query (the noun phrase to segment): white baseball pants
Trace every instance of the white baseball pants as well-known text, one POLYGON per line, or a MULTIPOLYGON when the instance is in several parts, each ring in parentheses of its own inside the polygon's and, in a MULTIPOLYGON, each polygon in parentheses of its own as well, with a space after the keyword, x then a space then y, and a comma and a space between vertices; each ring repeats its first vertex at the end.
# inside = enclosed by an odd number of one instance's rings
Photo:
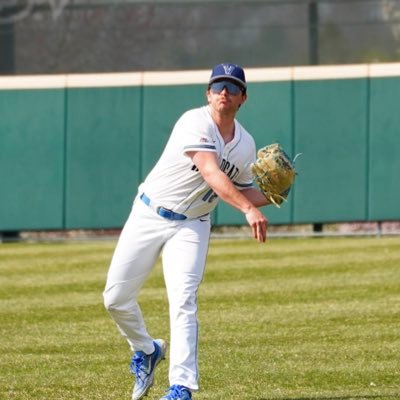
POLYGON ((211 222, 209 216, 181 221, 171 221, 160 216, 146 205, 137 196, 130 215, 122 231, 110 265, 104 294, 104 304, 133 351, 141 350, 148 354, 154 351, 153 338, 147 331, 137 299, 141 288, 156 262, 159 255, 162 254, 163 270, 169 304, 170 322, 170 360, 169 377, 170 385, 176 384, 185 386, 192 390, 198 390, 198 367, 197 360, 198 340, 197 291, 203 277, 208 249, 211 222))

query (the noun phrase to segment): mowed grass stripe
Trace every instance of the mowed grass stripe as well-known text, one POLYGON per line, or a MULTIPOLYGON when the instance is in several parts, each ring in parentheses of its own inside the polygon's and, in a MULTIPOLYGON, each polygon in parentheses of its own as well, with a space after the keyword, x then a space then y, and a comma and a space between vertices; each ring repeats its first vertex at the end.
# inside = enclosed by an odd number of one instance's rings
MULTIPOLYGON (((264 245, 251 240, 212 240, 205 277, 199 292, 200 346, 199 359, 202 389, 193 399, 278 399, 295 400, 318 399, 400 399, 400 376, 398 350, 400 346, 400 238, 394 237, 356 238, 273 239, 264 245)), ((130 351, 102 306, 102 293, 115 242, 6 244, 0 245, 0 399, 129 399, 133 381, 128 371, 130 351)), ((161 267, 159 261, 143 289, 140 299, 149 330, 154 336, 170 339, 167 303, 161 267)), ((156 384, 147 399, 159 400, 168 384, 168 363, 161 363, 157 373, 156 384)))

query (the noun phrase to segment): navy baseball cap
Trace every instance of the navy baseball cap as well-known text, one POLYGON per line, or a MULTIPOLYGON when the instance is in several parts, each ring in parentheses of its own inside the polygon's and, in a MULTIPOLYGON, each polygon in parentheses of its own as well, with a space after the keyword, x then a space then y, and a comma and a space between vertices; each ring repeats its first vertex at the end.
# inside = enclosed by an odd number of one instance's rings
POLYGON ((244 70, 239 66, 234 64, 228 63, 217 64, 213 69, 209 82, 209 85, 218 80, 225 79, 231 80, 237 83, 245 89, 247 88, 244 70))

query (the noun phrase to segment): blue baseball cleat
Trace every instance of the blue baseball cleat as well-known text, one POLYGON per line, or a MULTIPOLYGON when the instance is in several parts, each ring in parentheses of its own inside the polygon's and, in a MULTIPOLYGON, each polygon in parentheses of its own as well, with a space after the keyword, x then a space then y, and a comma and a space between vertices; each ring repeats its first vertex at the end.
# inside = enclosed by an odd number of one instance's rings
POLYGON ((156 339, 154 342, 155 350, 152 354, 148 355, 141 351, 134 352, 130 366, 131 373, 136 376, 136 381, 132 395, 132 400, 138 400, 146 396, 154 381, 154 372, 156 367, 161 360, 165 359, 166 347, 166 342, 160 339, 156 339))
POLYGON ((179 385, 173 385, 167 390, 169 394, 167 394, 159 400, 190 400, 193 398, 189 389, 183 386, 179 385))

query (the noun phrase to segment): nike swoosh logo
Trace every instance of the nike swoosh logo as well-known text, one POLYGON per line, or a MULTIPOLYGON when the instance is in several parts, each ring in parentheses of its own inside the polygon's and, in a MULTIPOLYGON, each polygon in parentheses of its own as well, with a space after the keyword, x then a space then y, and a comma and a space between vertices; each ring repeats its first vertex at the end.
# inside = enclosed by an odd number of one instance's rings
POLYGON ((207 219, 200 219, 202 218, 198 219, 202 222, 205 222, 209 220, 207 219))

